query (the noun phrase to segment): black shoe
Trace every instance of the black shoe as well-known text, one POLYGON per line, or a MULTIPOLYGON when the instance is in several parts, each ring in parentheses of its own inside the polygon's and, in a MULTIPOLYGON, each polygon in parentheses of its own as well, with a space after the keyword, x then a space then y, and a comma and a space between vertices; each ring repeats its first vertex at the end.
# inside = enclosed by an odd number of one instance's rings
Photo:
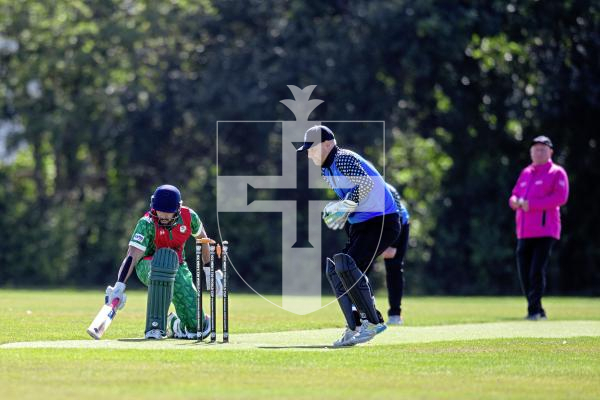
POLYGON ((533 321, 537 321, 542 319, 542 314, 538 313, 533 313, 535 314, 528 314, 525 318, 526 320, 533 321))

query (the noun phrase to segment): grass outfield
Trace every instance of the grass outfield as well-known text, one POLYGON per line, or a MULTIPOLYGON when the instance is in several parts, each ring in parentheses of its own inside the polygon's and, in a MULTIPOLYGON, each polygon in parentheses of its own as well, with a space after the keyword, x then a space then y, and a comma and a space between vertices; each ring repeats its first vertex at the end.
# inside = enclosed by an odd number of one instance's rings
POLYGON ((87 291, 24 291, 0 290, 0 385, 3 399, 112 397, 126 399, 146 399, 163 395, 170 399, 203 397, 212 398, 325 398, 329 399, 372 398, 473 399, 489 398, 508 399, 600 399, 600 299, 580 298, 548 298, 543 302, 551 320, 536 322, 522 321, 525 301, 520 298, 430 297, 406 298, 404 304, 405 326, 393 327, 367 344, 345 349, 333 349, 328 346, 341 332, 343 324, 336 303, 307 316, 298 316, 284 311, 253 295, 231 295, 231 343, 213 345, 174 340, 154 342, 134 340, 142 336, 146 295, 140 291, 130 291, 127 306, 117 317, 102 341, 92 341, 84 332, 101 305, 102 293, 87 291))

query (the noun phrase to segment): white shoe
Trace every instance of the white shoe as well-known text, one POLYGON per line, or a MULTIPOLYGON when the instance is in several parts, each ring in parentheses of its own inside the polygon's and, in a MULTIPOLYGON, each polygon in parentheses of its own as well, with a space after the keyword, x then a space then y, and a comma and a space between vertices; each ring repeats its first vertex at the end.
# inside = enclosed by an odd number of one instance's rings
POLYGON ((181 324, 181 320, 174 311, 168 315, 167 322, 167 337, 171 338, 182 339, 196 339, 196 333, 188 333, 186 328, 182 328, 181 324))
POLYGON ((347 327, 346 328, 341 338, 336 341, 333 343, 333 347, 354 346, 352 345, 356 344, 351 342, 352 337, 358 333, 358 330, 352 330, 347 327))
POLYGON ((392 315, 388 317, 387 325, 403 325, 403 318, 399 315, 392 315))
MULTIPOLYGON (((201 332, 201 336, 200 340, 202 340, 208 337, 210 333, 211 324, 210 321, 211 321, 209 315, 205 314, 205 316, 203 326, 204 330, 201 332)), ((188 333, 188 338, 192 338, 191 335, 193 335, 193 339, 197 339, 197 333, 195 332, 193 333, 188 333)))
MULTIPOLYGON (((194 340, 198 337, 196 332, 190 332, 185 328, 182 329, 181 325, 181 321, 175 312, 173 312, 168 315, 167 322, 167 337, 171 338, 182 339, 189 339, 194 340)), ((210 330, 210 317, 207 315, 205 315, 204 326, 204 330, 201 335, 203 339, 209 336, 210 330)))
POLYGON ((378 334, 384 331, 387 327, 384 323, 373 324, 368 321, 364 321, 359 329, 358 333, 353 336, 350 341, 354 344, 364 343, 371 340, 378 334))
POLYGON ((180 328, 181 320, 180 320, 175 312, 170 312, 167 318, 167 337, 170 338, 180 338, 183 333, 180 328))
POLYGON ((159 340, 166 339, 167 336, 162 333, 159 329, 153 329, 145 333, 145 339, 154 339, 159 340))

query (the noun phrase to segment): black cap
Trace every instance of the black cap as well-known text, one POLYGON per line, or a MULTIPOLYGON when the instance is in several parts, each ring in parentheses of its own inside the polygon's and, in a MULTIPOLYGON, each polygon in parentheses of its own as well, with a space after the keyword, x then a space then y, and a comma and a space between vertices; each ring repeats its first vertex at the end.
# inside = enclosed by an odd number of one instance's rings
POLYGON ((531 145, 532 146, 539 143, 539 144, 543 144, 551 148, 553 148, 553 145, 551 141, 548 137, 544 136, 538 136, 534 138, 531 145))
POLYGON ((303 145, 297 149, 298 153, 309 149, 314 145, 325 141, 334 139, 334 135, 332 131, 327 127, 322 125, 312 127, 305 132, 303 145))

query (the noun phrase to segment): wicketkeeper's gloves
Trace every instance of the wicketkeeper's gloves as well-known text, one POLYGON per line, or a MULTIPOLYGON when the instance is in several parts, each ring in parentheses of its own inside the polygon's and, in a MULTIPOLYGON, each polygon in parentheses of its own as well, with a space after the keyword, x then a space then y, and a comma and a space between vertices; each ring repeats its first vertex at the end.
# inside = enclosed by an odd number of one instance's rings
POLYGON ((323 219, 326 224, 330 229, 334 230, 338 230, 343 228, 348 218, 350 213, 354 212, 358 206, 358 204, 351 200, 343 200, 335 202, 331 202, 326 205, 323 211, 323 219))

